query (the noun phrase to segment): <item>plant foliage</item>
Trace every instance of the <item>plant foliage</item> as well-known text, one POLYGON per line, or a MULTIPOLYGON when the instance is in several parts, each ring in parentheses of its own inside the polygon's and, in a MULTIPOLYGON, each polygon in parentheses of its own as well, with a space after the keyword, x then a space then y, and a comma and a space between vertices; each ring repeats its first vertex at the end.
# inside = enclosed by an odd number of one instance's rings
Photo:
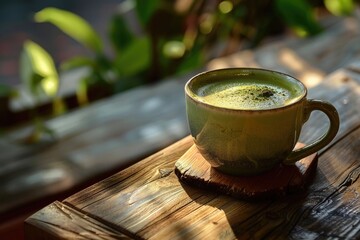
POLYGON ((24 85, 28 87, 29 91, 36 96, 44 93, 48 96, 55 96, 58 90, 59 86, 59 77, 52 58, 43 48, 34 42, 28 40, 24 45, 20 60, 20 75, 24 85))
MULTIPOLYGON (((157 0, 146 1, 138 0, 125 0, 119 3, 118 10, 111 18, 107 36, 113 53, 110 57, 104 50, 104 41, 90 24, 80 16, 68 11, 51 7, 45 8, 35 14, 34 18, 37 23, 50 23, 91 51, 92 56, 74 56, 61 64, 60 71, 66 71, 78 68, 88 68, 87 75, 80 79, 78 87, 76 91, 79 103, 87 104, 89 100, 88 95, 89 90, 98 87, 115 92, 122 91, 143 84, 153 83, 172 75, 181 74, 200 67, 212 58, 225 55, 241 48, 258 46, 265 37, 272 35, 282 33, 289 28, 301 36, 311 36, 323 31, 315 15, 317 7, 325 8, 334 15, 349 15, 355 10, 355 4, 353 0, 216 0, 209 1, 203 0, 187 0, 179 1, 157 0)), ((20 61, 20 75, 24 84, 34 96, 44 94, 52 98, 57 109, 66 109, 57 97, 59 86, 59 77, 52 58, 41 46, 29 40, 25 42, 20 61)), ((0 94, 5 95, 9 93, 6 87, 0 85, 0 94)))
MULTIPOLYGON (((54 8, 46 8, 35 14, 35 21, 40 22, 49 22, 80 43, 94 52, 93 57, 76 56, 62 64, 62 70, 84 67, 89 68, 89 73, 80 83, 78 92, 84 94, 89 87, 96 85, 105 85, 118 91, 122 91, 140 84, 152 83, 171 75, 183 73, 199 67, 212 58, 233 52, 240 46, 256 47, 267 36, 283 32, 287 28, 292 28, 296 34, 303 36, 310 36, 320 33, 322 29, 315 16, 315 8, 319 6, 319 1, 293 0, 264 0, 260 1, 246 0, 217 0, 213 1, 197 0, 180 1, 154 0, 150 1, 132 0, 124 0, 119 6, 119 11, 110 19, 108 36, 115 55, 111 57, 104 53, 103 41, 86 20, 75 14, 67 11, 54 8)), ((354 10, 353 0, 324 0, 324 5, 332 13, 336 15, 349 14, 354 10)), ((38 76, 34 75, 32 81, 37 81, 38 76)), ((84 102, 87 97, 79 96, 84 102)))
POLYGON ((35 21, 39 22, 39 23, 43 22, 47 22, 51 23, 76 40, 80 43, 92 50, 96 52, 101 52, 103 47, 101 46, 103 45, 100 38, 94 29, 90 26, 91 25, 82 18, 75 14, 68 11, 62 10, 55 8, 50 7, 42 10, 35 14, 35 21))

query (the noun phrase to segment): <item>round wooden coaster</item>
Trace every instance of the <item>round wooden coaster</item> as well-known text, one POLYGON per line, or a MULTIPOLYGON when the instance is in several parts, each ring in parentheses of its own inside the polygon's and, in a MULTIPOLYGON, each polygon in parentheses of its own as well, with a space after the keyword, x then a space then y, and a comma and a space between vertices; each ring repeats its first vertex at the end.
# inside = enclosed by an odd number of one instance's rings
MULTIPOLYGON (((242 199, 259 199, 282 196, 299 191, 304 190, 311 181, 316 171, 318 157, 317 153, 311 155, 299 161, 295 165, 289 166, 281 165, 261 175, 246 177, 242 177, 227 175, 220 172, 211 167, 198 151, 194 144, 175 164, 175 172, 179 179, 191 185, 216 191, 242 199)), ((303 144, 298 143, 297 148, 303 144)))

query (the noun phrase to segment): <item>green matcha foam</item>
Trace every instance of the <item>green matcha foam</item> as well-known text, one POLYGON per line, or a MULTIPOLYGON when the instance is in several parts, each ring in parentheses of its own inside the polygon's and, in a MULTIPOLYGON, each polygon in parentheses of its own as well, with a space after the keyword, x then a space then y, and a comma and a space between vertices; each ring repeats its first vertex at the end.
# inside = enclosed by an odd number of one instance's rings
POLYGON ((289 104, 298 94, 291 89, 269 83, 250 81, 224 80, 222 81, 212 82, 198 88, 196 92, 197 96, 197 99, 203 102, 214 106, 235 109, 241 109, 245 110, 252 109, 258 110, 259 109, 268 109, 280 107, 289 104))

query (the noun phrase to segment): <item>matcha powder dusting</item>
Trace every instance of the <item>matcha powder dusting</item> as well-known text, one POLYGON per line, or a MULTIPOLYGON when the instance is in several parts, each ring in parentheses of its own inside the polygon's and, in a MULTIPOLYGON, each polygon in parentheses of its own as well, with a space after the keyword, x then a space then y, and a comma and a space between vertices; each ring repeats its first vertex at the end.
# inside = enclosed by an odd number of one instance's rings
POLYGON ((267 98, 268 98, 274 95, 274 93, 270 90, 266 90, 264 91, 258 95, 258 97, 267 98))

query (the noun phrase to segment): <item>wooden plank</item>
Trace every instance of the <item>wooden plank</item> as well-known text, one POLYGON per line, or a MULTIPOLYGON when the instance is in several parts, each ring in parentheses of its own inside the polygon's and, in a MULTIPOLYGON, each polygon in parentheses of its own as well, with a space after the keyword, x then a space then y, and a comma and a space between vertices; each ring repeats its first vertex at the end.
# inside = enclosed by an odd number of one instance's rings
MULTIPOLYGON (((152 119, 155 115, 154 110, 159 110, 156 115, 160 115, 169 108, 174 108, 179 103, 175 99, 182 98, 183 94, 183 86, 182 82, 187 81, 187 75, 182 78, 178 79, 174 79, 151 86, 145 86, 134 89, 121 94, 115 95, 106 99, 100 100, 88 106, 50 120, 46 122, 47 126, 53 130, 57 139, 70 138, 77 134, 86 132, 100 126, 104 126, 107 124, 118 124, 113 127, 124 126, 127 122, 122 123, 122 121, 128 121, 137 125, 143 122, 147 122, 148 119, 152 119)), ((31 127, 25 127, 14 132, 8 138, 15 139, 20 137, 28 132, 31 127)), ((126 129, 125 126, 120 129, 126 129)))
POLYGON ((176 160, 185 153, 192 144, 192 138, 189 136, 181 140, 162 150, 135 164, 130 167, 125 171, 122 171, 104 180, 100 183, 95 184, 81 191, 77 194, 71 196, 64 201, 76 206, 81 209, 94 202, 100 201, 104 198, 110 197, 112 195, 107 188, 112 188, 112 192, 120 192, 129 187, 137 187, 147 183, 166 176, 173 172, 173 165, 176 160))
POLYGON ((359 168, 360 128, 358 128, 322 154, 319 161, 319 166, 315 180, 308 192, 276 201, 268 200, 254 203, 254 202, 241 201, 181 184, 173 173, 160 178, 151 178, 152 173, 146 175, 147 169, 143 172, 142 178, 133 185, 124 184, 131 176, 119 183, 108 188, 103 186, 103 198, 97 200, 90 205, 85 205, 82 201, 82 210, 96 216, 96 218, 119 229, 127 229, 133 237, 149 239, 159 239, 163 238, 174 239, 205 239, 209 237, 222 239, 245 238, 265 238, 274 239, 285 238, 289 235, 295 238, 302 236, 332 237, 356 238, 360 237, 360 229, 356 223, 358 219, 358 214, 360 203, 357 192, 360 186, 357 180, 360 174, 359 168))
POLYGON ((360 154, 360 127, 336 144, 321 156, 323 160, 319 165, 319 169, 316 183, 312 185, 305 202, 303 202, 302 207, 298 212, 300 217, 296 226, 290 234, 295 237, 302 233, 304 237, 319 238, 330 238, 337 235, 341 239, 360 239, 360 227, 359 223, 360 205, 359 193, 360 187, 360 181, 358 181, 360 174, 360 166, 359 162, 360 154))
POLYGON ((47 239, 99 239, 131 239, 120 232, 93 219, 88 216, 77 211, 68 206, 56 201, 27 219, 25 223, 25 229, 26 239, 32 239, 36 240, 47 239), (45 227, 46 231, 40 231, 44 229, 45 227))
POLYGON ((187 135, 187 126, 185 118, 185 106, 183 102, 183 85, 184 79, 180 78, 150 87, 144 87, 101 101, 90 106, 49 121, 48 126, 55 131, 58 141, 41 143, 30 146, 21 145, 15 141, 30 131, 30 128, 24 128, 7 137, 6 141, 2 141, 0 145, 6 153, 0 157, 2 164, 0 171, 0 213, 8 212, 17 206, 57 193, 67 190, 101 174, 114 169, 120 169, 133 163, 141 158, 178 140, 187 135), (38 191, 40 186, 44 191, 38 191), (13 148, 8 148, 9 144, 13 148))

